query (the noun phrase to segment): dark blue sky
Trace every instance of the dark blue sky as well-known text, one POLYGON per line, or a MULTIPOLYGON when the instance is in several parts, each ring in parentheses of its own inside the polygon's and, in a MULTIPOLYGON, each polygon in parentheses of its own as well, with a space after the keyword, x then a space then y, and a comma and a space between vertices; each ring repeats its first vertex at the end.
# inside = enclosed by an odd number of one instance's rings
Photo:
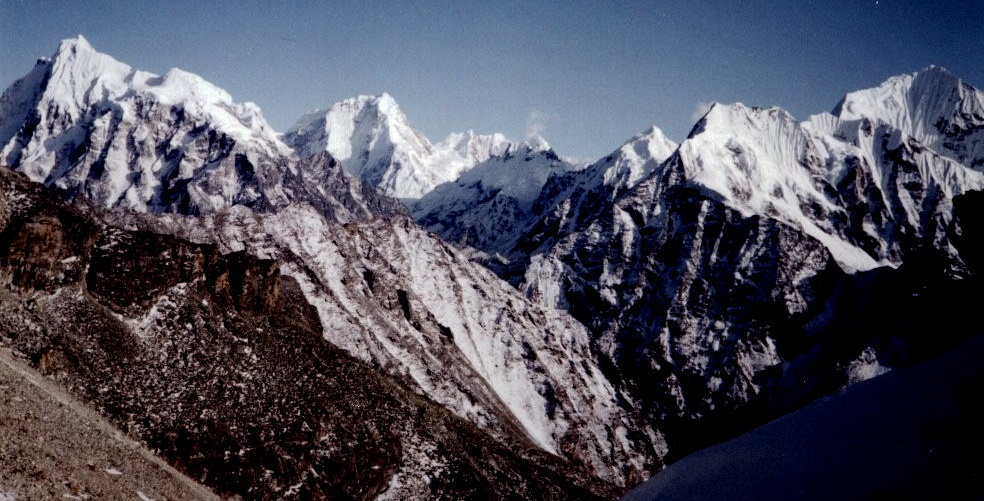
POLYGON ((714 101, 783 106, 799 118, 832 108, 845 92, 876 85, 889 76, 916 71, 930 64, 943 65, 975 86, 984 87, 984 1, 707 1, 703 2, 447 1, 374 2, 370 1, 258 1, 0 0, 0 86, 5 87, 31 69, 36 57, 51 55, 61 39, 83 34, 95 48, 137 68, 160 73, 174 66, 193 72, 228 90, 237 100, 258 102, 273 127, 283 132, 301 113, 359 94, 391 92, 417 126, 434 142, 453 131, 502 132, 514 138, 538 128, 562 156, 594 157, 606 154, 636 133, 655 123, 676 141, 686 136, 700 103, 714 101))

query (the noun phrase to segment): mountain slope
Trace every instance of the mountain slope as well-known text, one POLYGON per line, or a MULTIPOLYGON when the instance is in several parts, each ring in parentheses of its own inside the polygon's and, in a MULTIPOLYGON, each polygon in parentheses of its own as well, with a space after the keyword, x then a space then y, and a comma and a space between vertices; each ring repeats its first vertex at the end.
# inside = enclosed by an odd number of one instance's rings
POLYGON ((659 433, 641 429, 636 417, 618 406, 618 395, 599 370, 583 327, 566 315, 528 304, 520 293, 415 226, 406 216, 341 225, 325 219, 309 204, 293 204, 280 212, 258 218, 243 209, 202 219, 200 227, 186 227, 187 221, 174 218, 162 226, 197 241, 212 242, 215 234, 224 251, 244 251, 285 263, 282 272, 296 279, 320 315, 327 340, 494 433, 525 437, 530 443, 589 467, 595 474, 618 481, 632 471, 648 471, 662 452, 659 433))
MULTIPOLYGON (((653 173, 676 150, 677 145, 666 137, 658 128, 654 126, 630 139, 617 150, 582 170, 552 177, 544 186, 533 204, 533 216, 509 250, 504 253, 511 266, 500 268, 500 273, 512 283, 518 283, 531 257, 549 249, 565 236, 578 231, 606 207, 610 207, 619 196, 653 173)), ((556 305, 555 300, 546 300, 546 304, 556 305)))
POLYGON ((866 120, 886 124, 926 147, 976 170, 984 169, 984 151, 981 146, 984 142, 984 94, 948 71, 938 66, 930 66, 921 72, 891 78, 876 88, 849 93, 832 113, 843 121, 866 120))
POLYGON ((453 181, 438 186, 417 201, 408 204, 412 215, 421 226, 440 235, 445 240, 461 247, 470 247, 488 254, 502 253, 510 248, 534 215, 534 203, 543 187, 551 177, 565 174, 576 169, 573 165, 559 158, 542 138, 535 137, 511 146, 501 155, 492 157, 465 172, 453 181))
POLYGON ((152 498, 219 500, 217 496, 172 468, 142 445, 128 439, 120 431, 9 353, 7 349, 0 347, 0 396, 6 404, 0 408, 0 423, 11 424, 0 428, 0 441, 4 444, 0 451, 0 499, 89 498, 152 498))
POLYGON ((215 245, 196 244, 142 228, 124 229, 99 223, 87 204, 64 205, 12 172, 0 170, 0 241, 4 244, 0 253, 0 341, 35 367, 196 480, 226 496, 239 495, 250 499, 387 497, 400 498, 485 496, 560 499, 611 496, 612 488, 557 457, 534 448, 513 434, 496 438, 349 355, 325 339, 318 311, 305 300, 301 284, 280 272, 280 263, 237 252, 223 254, 215 245))

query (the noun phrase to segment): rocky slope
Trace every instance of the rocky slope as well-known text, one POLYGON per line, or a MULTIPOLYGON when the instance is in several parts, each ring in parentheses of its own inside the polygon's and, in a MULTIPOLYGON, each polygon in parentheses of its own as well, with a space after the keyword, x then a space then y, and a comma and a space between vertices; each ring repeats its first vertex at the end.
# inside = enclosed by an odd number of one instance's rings
POLYGON ((165 499, 216 500, 220 498, 175 470, 143 446, 131 440, 96 413, 11 355, 6 348, 0 347, 0 398, 5 403, 0 408, 0 473, 0 499, 10 500, 27 499, 165 499))
POLYGON ((577 470, 573 465, 507 435, 496 438, 326 341, 319 311, 307 302, 300 283, 280 271, 281 263, 240 252, 222 253, 217 246, 192 243, 169 235, 104 225, 85 205, 66 206, 16 174, 0 170, 0 240, 3 244, 0 254, 0 340, 49 379, 54 380, 184 472, 223 495, 239 495, 249 499, 336 498, 509 497, 559 499, 612 495, 612 487, 577 470))

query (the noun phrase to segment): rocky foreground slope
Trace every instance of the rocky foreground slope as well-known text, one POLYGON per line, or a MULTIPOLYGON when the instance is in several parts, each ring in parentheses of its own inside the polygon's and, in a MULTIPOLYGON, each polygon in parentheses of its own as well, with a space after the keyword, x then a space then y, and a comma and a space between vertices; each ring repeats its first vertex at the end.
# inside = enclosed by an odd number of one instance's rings
POLYGON ((0 484, 0 499, 165 499, 216 500, 220 498, 175 470, 149 450, 129 438, 88 407, 11 355, 6 348, 0 347, 0 398, 4 405, 0 407, 0 484))

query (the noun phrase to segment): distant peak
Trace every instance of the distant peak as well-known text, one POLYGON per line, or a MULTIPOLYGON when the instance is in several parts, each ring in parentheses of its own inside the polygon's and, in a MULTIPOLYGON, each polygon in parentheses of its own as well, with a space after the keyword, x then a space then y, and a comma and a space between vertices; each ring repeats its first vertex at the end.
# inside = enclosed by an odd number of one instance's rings
POLYGON ((634 140, 645 139, 667 139, 666 136, 660 128, 655 125, 651 126, 635 136, 634 140))
POLYGON ((940 66, 931 65, 917 72, 913 76, 913 81, 915 86, 917 81, 931 81, 936 82, 935 86, 952 87, 956 87, 960 85, 961 79, 947 69, 940 66))
POLYGON ((381 118, 398 117, 403 115, 402 110, 396 101, 390 94, 384 92, 379 95, 361 95, 343 100, 333 105, 328 112, 330 114, 346 114, 353 113, 358 114, 368 112, 373 113, 381 118))
POLYGON ((532 134, 523 139, 521 145, 534 153, 538 152, 549 151, 550 147, 549 143, 544 138, 538 134, 532 134))
POLYGON ((398 112, 402 113, 399 106, 394 98, 389 94, 384 92, 374 99, 376 106, 382 114, 388 115, 392 113, 398 112))
POLYGON ((922 70, 917 73, 940 73, 945 74, 952 75, 952 72, 941 66, 931 64, 922 70))
POLYGON ((710 131, 733 133, 737 130, 765 130, 777 126, 783 127, 798 126, 798 121, 787 111, 782 108, 774 106, 766 107, 748 106, 740 102, 727 104, 715 103, 710 106, 706 114, 698 120, 686 138, 690 139, 710 131))
POLYGON ((94 49, 85 37, 80 34, 75 37, 62 40, 59 46, 58 53, 63 54, 67 53, 72 54, 82 51, 92 52, 94 49))
POLYGON ((177 67, 171 67, 163 76, 164 79, 190 79, 201 80, 201 77, 195 74, 189 72, 177 67))
MULTIPOLYGON (((956 75, 941 66, 931 65, 916 72, 889 77, 876 87, 859 90, 846 94, 831 113, 843 120, 852 120, 866 118, 892 124, 902 129, 909 130, 910 125, 896 121, 902 112, 925 117, 955 114, 953 107, 966 96, 971 96, 978 91, 964 82, 956 75)), ((925 124, 927 133, 933 129, 932 124, 925 124)), ((932 141, 927 135, 919 140, 932 141)))
POLYGON ((711 105, 705 117, 711 119, 722 117, 776 117, 786 120, 795 120, 786 110, 777 106, 762 107, 756 106, 749 106, 739 102, 729 104, 715 103, 711 105))
POLYGON ((374 99, 379 103, 385 103, 390 104, 388 103, 396 104, 395 99, 388 92, 384 92, 374 99))

